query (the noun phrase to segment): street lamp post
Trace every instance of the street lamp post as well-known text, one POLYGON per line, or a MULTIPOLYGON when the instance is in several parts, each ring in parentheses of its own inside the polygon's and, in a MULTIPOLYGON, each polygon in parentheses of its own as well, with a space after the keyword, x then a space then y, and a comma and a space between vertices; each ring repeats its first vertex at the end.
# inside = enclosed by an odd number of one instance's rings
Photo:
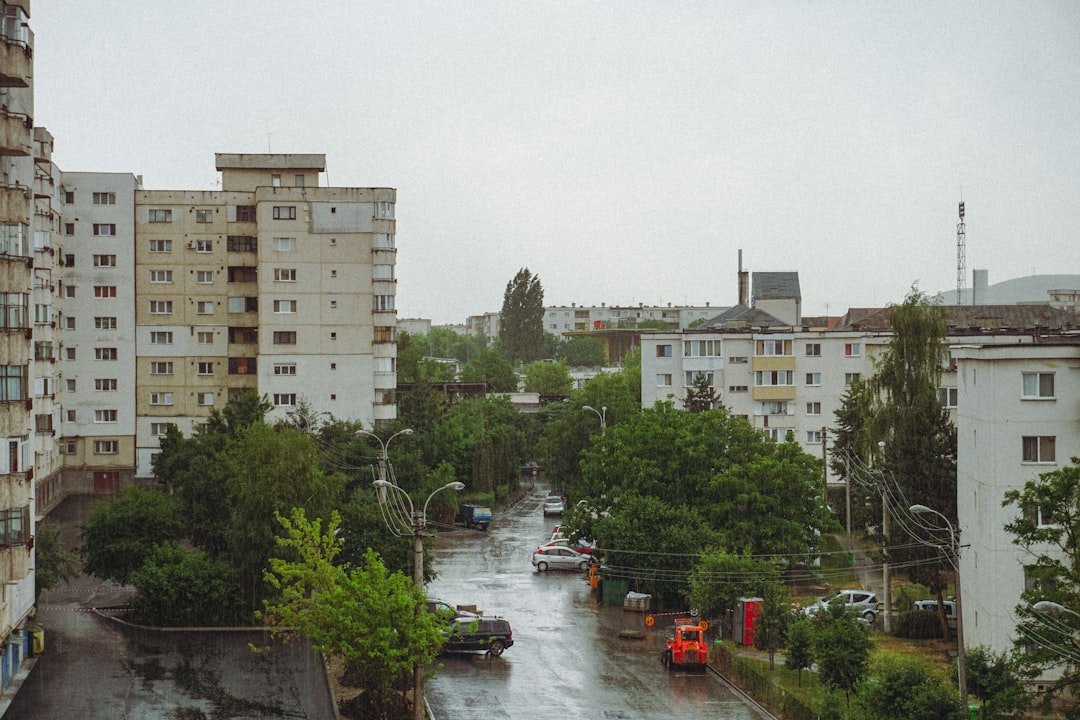
MULTIPOLYGON (((380 452, 378 456, 378 461, 379 481, 389 484, 387 478, 388 456, 388 448, 393 439, 400 435, 411 435, 414 431, 410 428, 405 428, 393 434, 384 442, 378 435, 362 429, 356 430, 356 434, 361 434, 375 439, 380 445, 380 452)), ((385 496, 385 490, 380 487, 380 500, 383 500, 385 496)))
POLYGON ((1031 607, 1038 612, 1044 612, 1064 614, 1070 614, 1080 618, 1080 613, 1070 609, 1056 602, 1045 600, 1036 602, 1031 607))
POLYGON ((604 406, 599 410, 585 404, 581 409, 591 411, 597 415, 599 419, 602 436, 605 435, 606 427, 606 406, 604 406))
POLYGON ((962 604, 961 573, 959 566, 960 551, 959 532, 943 514, 924 505, 915 504, 908 509, 913 513, 924 514, 928 513, 938 516, 944 521, 949 533, 949 544, 947 548, 937 544, 923 541, 926 545, 941 548, 955 571, 956 609, 958 656, 958 684, 962 702, 967 703, 967 682, 962 604))
MULTIPOLYGON (((466 486, 458 481, 451 482, 438 488, 428 495, 420 512, 416 512, 411 498, 402 488, 381 478, 372 484, 383 492, 388 490, 398 492, 408 504, 414 543, 414 556, 413 579, 417 587, 423 588, 423 559, 424 555, 423 534, 426 527, 426 514, 428 505, 433 497, 441 491, 449 489, 460 491, 466 486)), ((423 667, 418 663, 414 669, 414 720, 425 720, 426 716, 423 688, 423 667)))

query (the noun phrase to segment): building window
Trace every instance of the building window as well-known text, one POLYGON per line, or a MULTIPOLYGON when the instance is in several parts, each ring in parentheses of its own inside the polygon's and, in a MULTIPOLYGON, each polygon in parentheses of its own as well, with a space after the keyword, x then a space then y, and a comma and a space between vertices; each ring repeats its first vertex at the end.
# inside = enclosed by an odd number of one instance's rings
POLYGON ((95 391, 116 391, 118 387, 118 381, 114 378, 95 378, 95 391))
POLYGON ((213 361, 199 361, 197 364, 197 375, 213 375, 213 361))
POLYGON ((710 388, 713 387, 714 381, 714 371, 685 371, 684 376, 684 386, 689 388, 695 386, 697 378, 701 375, 705 376, 707 383, 710 388))
POLYGON ((54 359, 53 349, 53 345, 51 342, 43 341, 35 341, 34 346, 34 360, 40 362, 50 361, 54 359))
POLYGON ((296 331, 275 331, 273 334, 273 344, 296 344, 296 331))
POLYGON ((113 298, 117 297, 117 286, 103 286, 99 285, 94 287, 94 298, 113 298))
POLYGON ((100 409, 95 410, 94 421, 96 423, 113 423, 117 422, 118 411, 115 409, 100 409))
POLYGON ((173 361, 152 361, 150 365, 152 375, 173 375, 173 361))
POLYGON ((72 378, 67 378, 66 381, 66 388, 67 392, 72 393, 76 392, 77 382, 76 384, 76 379, 72 378))
POLYGON ((213 284, 214 275, 213 271, 207 271, 201 270, 196 272, 196 280, 197 284, 213 284))
POLYGON ((728 358, 728 364, 748 364, 748 356, 733 356, 728 358))
POLYGON ((240 296, 238 297, 228 297, 228 313, 258 312, 258 297, 240 296))
POLYGON ((66 359, 73 362, 76 358, 76 349, 74 346, 65 348, 66 359))
POLYGON ((394 219, 394 203, 390 202, 378 202, 376 205, 376 218, 390 220, 394 219))
POLYGON ((275 376, 295 376, 297 373, 297 367, 295 363, 276 363, 273 367, 273 372, 275 376))
POLYGON ((258 282, 258 272, 255 267, 241 266, 228 266, 228 282, 258 282))
POLYGON ((93 257, 93 267, 116 267, 116 255, 102 254, 95 254, 93 257))
POLYGON ((149 213, 148 218, 150 223, 172 223, 172 209, 149 209, 149 213))
POLYGON ((395 249, 396 243, 396 237, 394 234, 380 233, 374 233, 373 247, 381 249, 395 249))
POLYGON ((160 422, 150 423, 150 434, 156 436, 162 436, 166 435, 170 427, 176 427, 176 423, 160 422))
POLYGON ((821 444, 822 440, 822 434, 821 430, 810 430, 806 432, 806 444, 821 444))
POLYGON ((102 455, 103 454, 118 454, 118 440, 95 440, 93 443, 93 450, 94 454, 102 455))
POLYGON ((166 283, 173 283, 173 270, 150 270, 150 282, 155 284, 166 283))
POLYGON ((656 382, 658 387, 672 387, 672 374, 668 373, 660 373, 656 375, 656 382))
POLYGON ((294 174, 294 187, 304 187, 305 183, 305 179, 303 174, 294 174))
POLYGON ((274 240, 274 250, 280 252, 291 252, 296 250, 296 238, 286 237, 276 237, 274 240))
POLYGON ((749 391, 748 386, 744 385, 733 385, 728 388, 729 393, 745 393, 749 391))
POLYGON ((150 395, 150 405, 159 406, 170 406, 174 404, 174 396, 173 392, 152 392, 150 395))
POLYGON ((257 251, 257 238, 250 236, 233 236, 231 235, 227 237, 227 250, 230 252, 247 252, 252 253, 257 251))
POLYGON ((256 222, 256 206, 236 206, 236 222, 256 222))
POLYGON ((845 373, 845 386, 849 386, 856 382, 860 380, 862 374, 858 373, 845 373))
POLYGON ((388 343, 395 342, 396 336, 396 328, 392 326, 374 326, 373 342, 378 343, 388 343))
POLYGON ((755 386, 789 386, 794 385, 793 379, 794 371, 790 370, 778 370, 774 371, 755 371, 755 386))
POLYGON ((69 316, 64 319, 65 321, 65 328, 68 330, 76 330, 76 318, 73 316, 69 316))
POLYGON ((173 309, 173 300, 149 300, 149 312, 152 314, 166 315, 172 313, 173 309))
POLYGON ((236 344, 253 344, 258 342, 258 335, 257 328, 243 327, 230 327, 228 330, 228 342, 236 344))
POLYGON ((117 326, 117 318, 114 316, 95 316, 94 321, 95 329, 106 330, 114 330, 117 326))
POLYGON ((204 315, 212 315, 214 312, 214 301, 200 301, 196 303, 197 314, 204 315))
POLYGON ((28 367, 24 365, 0 365, 0 401, 7 402, 25 400, 26 379, 28 367))
POLYGON ((396 372, 396 358, 376 357, 378 358, 374 358, 374 372, 378 374, 388 374, 396 372))
MULTIPOLYGON (((66 412, 66 418, 67 422, 76 422, 76 416, 77 418, 76 410, 72 409, 68 409, 66 412)), ((70 454, 74 454, 74 450, 72 450, 70 454)))
POLYGON ((756 356, 788 356, 792 355, 792 350, 793 340, 787 339, 763 339, 755 341, 756 356))
POLYGON ((859 357, 861 354, 861 347, 860 343, 845 343, 844 348, 844 357, 859 357))
POLYGON ((374 311, 393 311, 395 308, 395 296, 391 295, 374 295, 374 311))
POLYGON ((281 187, 281 174, 271 174, 271 181, 272 187, 281 187))
POLYGON ((254 375, 257 371, 257 362, 255 358, 229 358, 228 363, 229 363, 228 372, 232 375, 254 375))
POLYGON ((812 373, 805 373, 805 384, 808 386, 821 386, 821 373, 817 372, 812 373))
POLYGON ((197 404, 200 406, 214 406, 214 392, 201 392, 197 394, 197 404))
MULTIPOLYGON (((389 264, 374 264, 372 270, 372 278, 378 280, 394 280, 394 266, 389 264)), ((336 278, 336 270, 331 270, 331 276, 336 278)))
POLYGON ((805 355, 808 357, 821 357, 821 343, 807 343, 805 347, 805 355))
POLYGON ((213 222, 213 210, 209 209, 196 209, 196 223, 203 224, 213 222))
POLYGON ((64 191, 64 202, 67 204, 74 204, 75 200, 75 193, 72 191, 64 191))
POLYGON ((276 406, 296 406, 296 393, 275 393, 273 396, 273 404, 276 406))
POLYGON ((172 239, 151 239, 149 242, 149 252, 154 253, 166 253, 172 251, 172 239))
POLYGON ((950 388, 944 387, 938 389, 939 401, 942 407, 947 408, 957 408, 958 388, 950 388))
POLYGON ((656 357, 668 358, 672 357, 672 345, 668 344, 661 344, 656 346, 656 357))
POLYGON ((278 220, 296 220, 296 206, 273 206, 273 219, 278 220))
POLYGON ((76 286, 68 284, 64 286, 64 297, 67 299, 74 299, 76 295, 76 286))
POLYGON ((75 234, 75 223, 65 223, 64 228, 64 235, 71 236, 75 234))
POLYGON ((152 331, 150 334, 150 344, 167 345, 171 345, 173 342, 173 331, 152 331))
POLYGON ((296 312, 296 300, 274 300, 273 305, 275 313, 282 314, 292 314, 296 312))
POLYGON ((1022 399, 1055 399, 1055 374, 1052 372, 1026 372, 1022 374, 1022 399))
POLYGON ((113 192, 93 192, 93 205, 116 205, 116 194, 113 192))
POLYGON ((63 259, 62 266, 71 268, 75 266, 75 259, 76 257, 74 253, 63 254, 63 259))
POLYGON ((806 415, 821 415, 821 402, 806 402, 806 415))
POLYGON ((113 361, 117 360, 117 348, 113 347, 97 347, 95 350, 95 359, 105 361, 113 361))
POLYGON ((214 341, 214 335, 213 331, 199 331, 197 334, 197 343, 203 345, 212 345, 214 341))
POLYGON ((296 269, 292 268, 274 268, 274 282, 296 282, 296 269))
POLYGON ((213 240, 202 239, 200 240, 196 240, 195 247, 197 253, 211 253, 213 250, 213 240))
POLYGON ((116 225, 108 223, 93 223, 93 234, 96 236, 116 236, 116 225))
POLYGON ((684 357, 717 357, 721 356, 721 341, 717 340, 692 340, 690 341, 684 341, 684 348, 683 353, 684 357))
POLYGON ((1056 436, 1022 436, 1022 461, 1028 463, 1052 463, 1056 461, 1056 436))

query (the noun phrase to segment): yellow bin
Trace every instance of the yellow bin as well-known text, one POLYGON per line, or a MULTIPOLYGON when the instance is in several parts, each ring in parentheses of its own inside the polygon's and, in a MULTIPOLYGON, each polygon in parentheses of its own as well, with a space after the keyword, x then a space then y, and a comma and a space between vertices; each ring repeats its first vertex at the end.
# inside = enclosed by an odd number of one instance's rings
POLYGON ((31 631, 33 639, 33 655, 39 655, 44 652, 45 642, 45 632, 43 627, 36 627, 31 631))

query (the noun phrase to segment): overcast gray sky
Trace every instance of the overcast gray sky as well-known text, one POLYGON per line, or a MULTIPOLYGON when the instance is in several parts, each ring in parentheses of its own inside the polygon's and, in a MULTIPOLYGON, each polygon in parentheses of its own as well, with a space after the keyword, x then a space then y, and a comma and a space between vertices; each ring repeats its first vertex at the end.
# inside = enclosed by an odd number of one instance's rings
POLYGON ((398 315, 462 323, 467 315, 500 308, 505 284, 522 265, 541 276, 546 304, 735 304, 737 249, 749 271, 798 270, 806 315, 899 301, 913 282, 930 292, 955 288, 957 203, 962 189, 967 206, 968 287, 972 268, 988 268, 991 283, 1020 275, 1080 272, 1080 2, 535 2, 358 2, 34 0, 36 121, 56 134, 56 161, 64 170, 132 171, 153 189, 213 189, 214 152, 273 152, 325 152, 329 184, 398 188, 398 315))

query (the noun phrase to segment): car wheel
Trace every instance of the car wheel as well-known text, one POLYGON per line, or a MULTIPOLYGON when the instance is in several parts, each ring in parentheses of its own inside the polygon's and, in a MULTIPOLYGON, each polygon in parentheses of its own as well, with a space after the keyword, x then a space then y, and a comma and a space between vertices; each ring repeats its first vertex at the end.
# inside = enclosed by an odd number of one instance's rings
POLYGON ((488 651, 491 655, 497 657, 501 655, 504 651, 505 647, 501 641, 496 640, 492 642, 489 646, 488 651))
POLYGON ((547 570, 549 565, 545 562, 542 561, 537 563, 537 570, 541 572, 543 572, 547 570))
POLYGON ((867 611, 863 613, 862 618, 872 625, 876 618, 876 613, 872 611, 867 611))
POLYGON ((579 570, 583 572, 587 571, 588 567, 588 561, 581 561, 578 566, 579 570))

